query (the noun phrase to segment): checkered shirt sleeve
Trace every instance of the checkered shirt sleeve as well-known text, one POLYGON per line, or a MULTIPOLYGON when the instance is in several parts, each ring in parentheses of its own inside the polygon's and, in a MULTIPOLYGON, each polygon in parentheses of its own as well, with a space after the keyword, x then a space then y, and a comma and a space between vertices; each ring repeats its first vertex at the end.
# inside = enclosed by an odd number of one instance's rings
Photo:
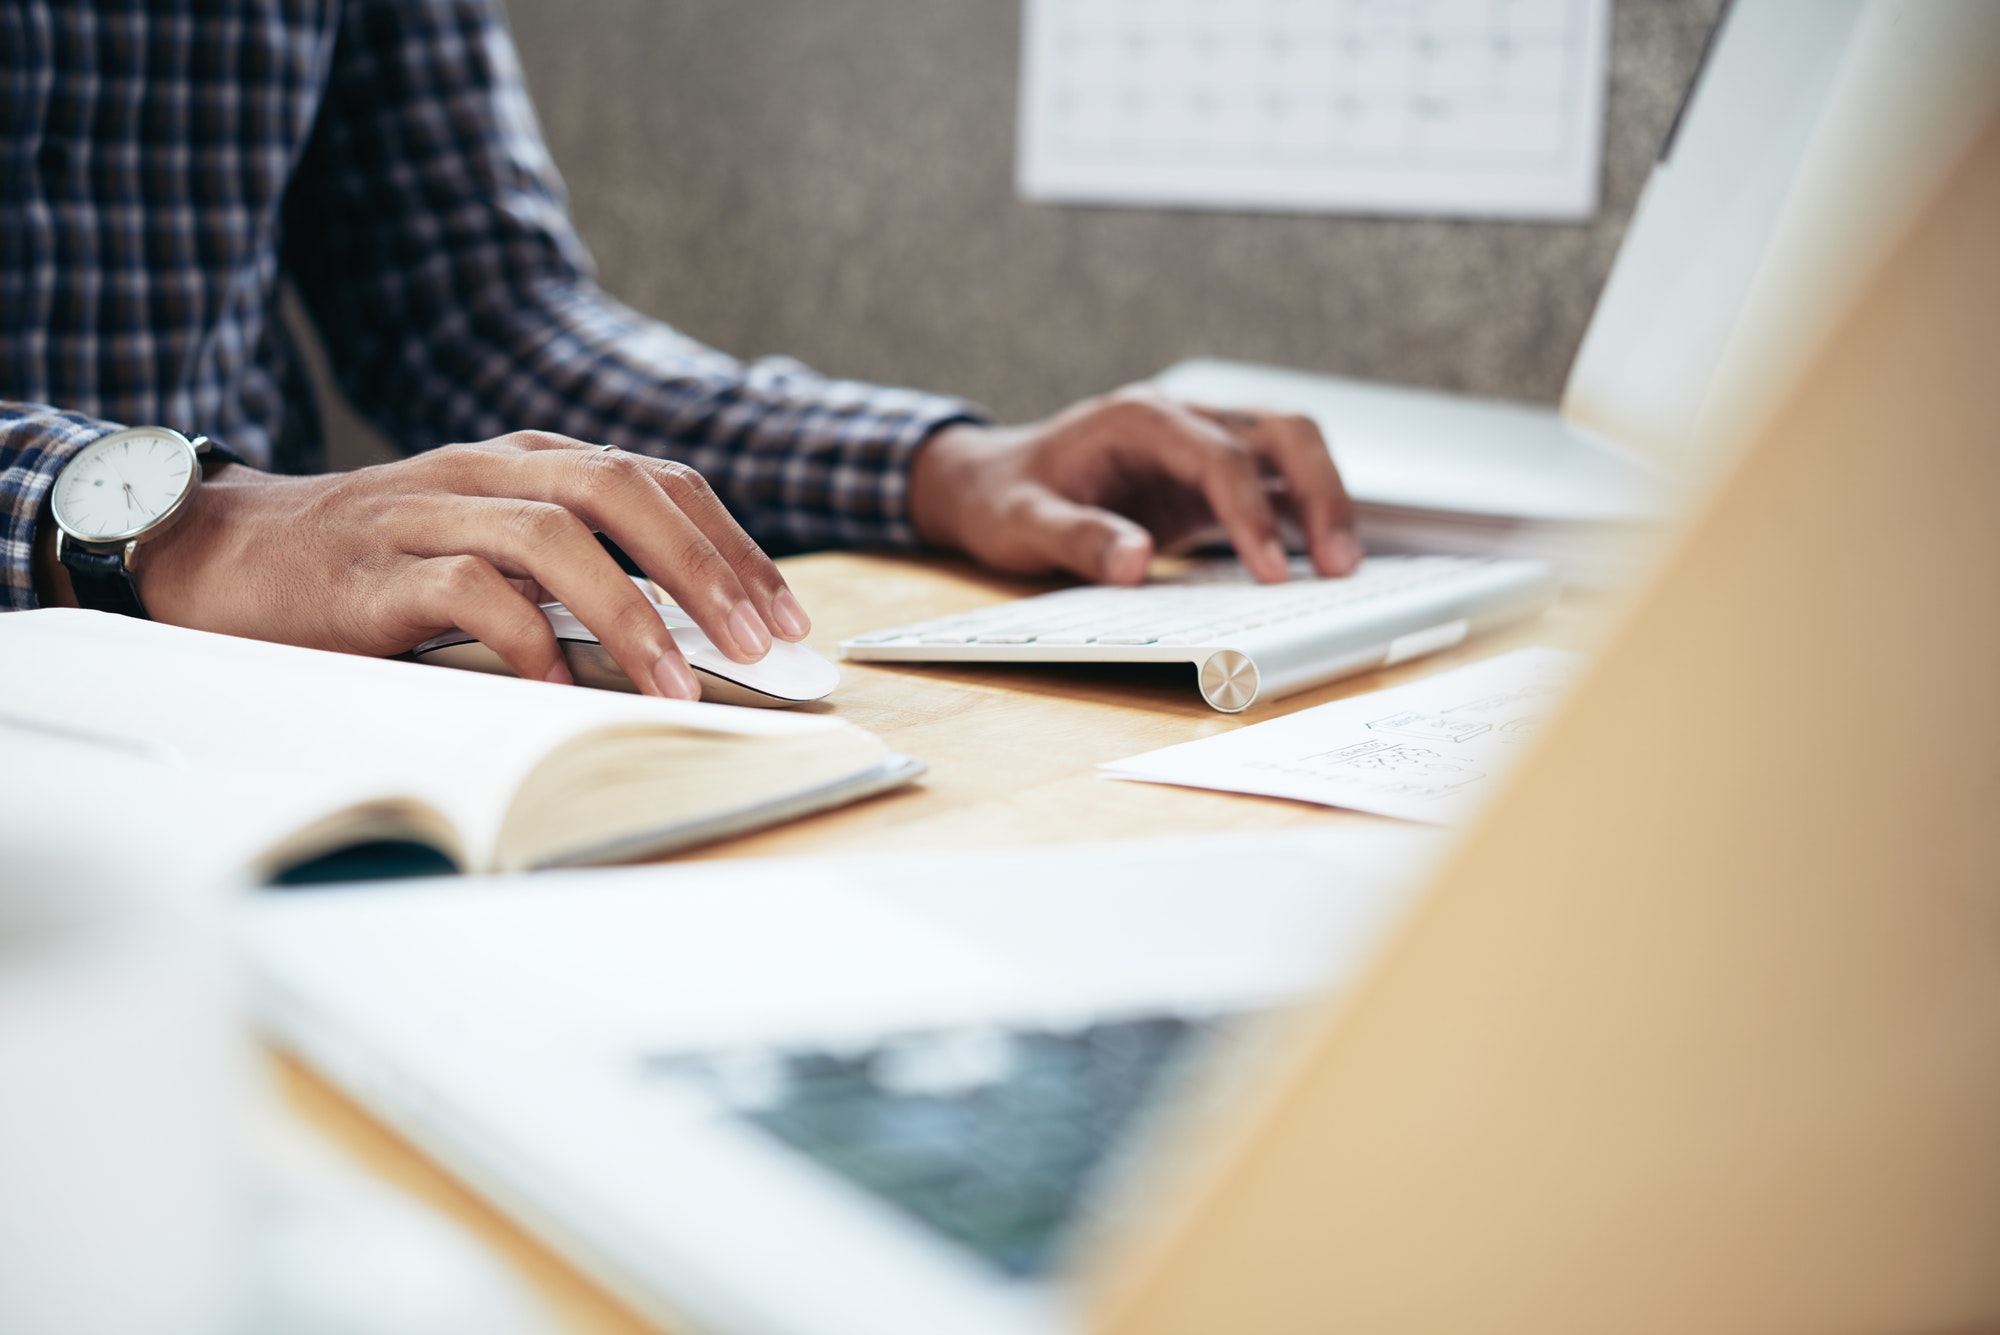
POLYGON ((909 459, 924 438, 944 422, 982 415, 960 400, 824 377, 787 358, 740 363, 620 304, 594 286, 590 261, 568 220, 563 187, 543 143, 507 31, 486 0, 348 0, 317 129, 287 201, 287 262, 324 336, 338 377, 353 401, 396 440, 415 449, 530 427, 687 462, 704 474, 743 525, 770 549, 914 543, 905 505, 909 459))
POLYGON ((597 289, 531 108, 496 0, 268 0, 246 7, 166 0, 135 7, 18 0, 0 11, 0 609, 33 607, 32 555, 48 489, 64 461, 87 441, 120 424, 157 423, 208 435, 263 466, 306 468, 317 458, 308 395, 275 309, 283 258, 319 327, 338 378, 359 408, 405 451, 534 427, 685 461, 701 471, 749 531, 770 549, 913 543, 905 502, 909 458, 939 424, 985 415, 961 400, 825 377, 785 358, 740 363, 616 302, 597 289))
POLYGON ((38 605, 33 580, 33 562, 38 518, 55 477, 70 457, 90 441, 116 428, 84 414, 63 411, 50 406, 0 401, 0 563, 0 610, 23 610, 38 605))

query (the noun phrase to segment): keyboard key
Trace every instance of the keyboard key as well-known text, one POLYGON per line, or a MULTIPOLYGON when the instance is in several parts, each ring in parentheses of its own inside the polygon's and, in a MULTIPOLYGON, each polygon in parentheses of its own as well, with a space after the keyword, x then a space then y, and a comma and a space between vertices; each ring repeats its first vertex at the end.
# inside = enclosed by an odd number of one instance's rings
POLYGON ((1155 644, 1156 636, 1140 634, 1126 634, 1124 635, 1107 635, 1099 636, 1092 642, 1100 645, 1117 646, 1137 646, 1155 644))

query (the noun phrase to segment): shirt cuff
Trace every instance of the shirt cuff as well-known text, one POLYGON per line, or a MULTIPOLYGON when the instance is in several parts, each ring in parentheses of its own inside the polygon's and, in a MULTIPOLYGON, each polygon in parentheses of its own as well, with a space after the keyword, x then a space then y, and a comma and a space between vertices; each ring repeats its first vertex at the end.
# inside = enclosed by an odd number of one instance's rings
POLYGON ((39 605, 34 576, 34 555, 48 494, 62 467, 86 444, 120 428, 116 424, 40 404, 0 403, 0 610, 31 610, 39 605))
POLYGON ((862 539, 857 545, 913 549, 921 545, 909 513, 911 469, 918 449, 940 430, 957 422, 984 426, 994 421, 993 415, 977 405, 946 396, 924 394, 918 408, 886 444, 878 538, 862 539))
POLYGON ((914 390, 823 378, 787 358, 766 358, 750 366, 742 393, 720 418, 705 452, 691 455, 754 537, 772 553, 833 548, 870 547, 915 548, 919 543, 908 514, 910 469, 917 451, 937 429, 957 421, 988 423, 991 414, 966 400, 914 390))

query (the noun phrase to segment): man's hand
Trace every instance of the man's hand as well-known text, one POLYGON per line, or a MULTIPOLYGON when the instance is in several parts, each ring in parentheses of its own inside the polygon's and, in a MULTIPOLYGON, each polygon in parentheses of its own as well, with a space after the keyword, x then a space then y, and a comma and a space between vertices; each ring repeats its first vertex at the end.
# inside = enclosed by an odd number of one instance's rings
POLYGON ((1153 553, 1220 526, 1256 579, 1271 582, 1287 579, 1287 559, 1280 537, 1280 517, 1298 525, 1316 570, 1329 577, 1349 573, 1363 556, 1352 530, 1352 510, 1320 432, 1306 417, 1208 409, 1177 403, 1148 386, 1134 386, 1076 405, 1042 422, 1017 427, 947 425, 923 445, 913 463, 909 508, 912 522, 924 542, 961 549, 988 566, 1011 573, 1038 574, 1061 568, 1093 581, 1132 585, 1142 580, 1153 553))
POLYGON ((454 626, 477 636, 523 678, 567 682, 571 679, 537 599, 558 598, 593 631, 642 693, 698 699, 698 684, 647 599, 600 546, 592 531, 607 533, 696 621, 724 654, 746 663, 764 656, 774 635, 802 640, 810 623, 774 565, 734 521, 702 478, 686 466, 525 431, 482 443, 443 447, 408 460, 330 476, 291 478, 226 466, 203 483, 187 518, 140 550, 135 565, 142 601, 159 621, 244 636, 377 656, 398 653, 454 626))

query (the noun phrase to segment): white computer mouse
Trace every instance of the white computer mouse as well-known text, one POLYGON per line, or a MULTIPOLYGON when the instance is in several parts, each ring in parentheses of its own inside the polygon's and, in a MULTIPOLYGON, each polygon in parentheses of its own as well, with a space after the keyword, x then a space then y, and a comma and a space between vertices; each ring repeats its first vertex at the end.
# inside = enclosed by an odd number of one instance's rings
MULTIPOLYGON (((653 603, 699 682, 704 701, 761 707, 787 707, 824 698, 839 684, 839 668, 806 645, 775 639, 768 653, 756 663, 741 664, 721 653, 693 620, 673 604, 653 603)), ((633 692, 631 681, 593 633, 559 602, 541 604, 577 684, 633 692)), ((514 674, 490 648, 463 631, 453 630, 418 645, 409 655, 414 661, 504 675, 514 674)))

